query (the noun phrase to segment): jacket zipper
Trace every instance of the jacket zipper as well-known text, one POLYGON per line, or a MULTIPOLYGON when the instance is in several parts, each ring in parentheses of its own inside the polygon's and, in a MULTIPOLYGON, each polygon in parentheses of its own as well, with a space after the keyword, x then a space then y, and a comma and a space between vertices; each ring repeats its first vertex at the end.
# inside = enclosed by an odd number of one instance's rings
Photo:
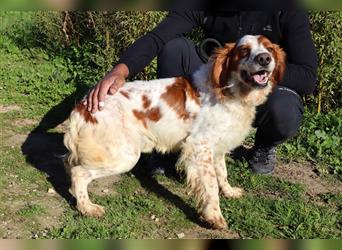
POLYGON ((238 15, 239 17, 238 32, 238 39, 240 39, 242 32, 242 18, 241 13, 240 11, 238 15))

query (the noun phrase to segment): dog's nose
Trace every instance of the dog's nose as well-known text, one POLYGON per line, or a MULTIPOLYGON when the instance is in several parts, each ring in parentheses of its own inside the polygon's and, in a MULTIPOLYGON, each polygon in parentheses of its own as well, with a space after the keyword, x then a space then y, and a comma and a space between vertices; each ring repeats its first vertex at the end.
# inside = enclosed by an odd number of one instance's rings
POLYGON ((263 66, 267 66, 271 61, 271 56, 267 53, 262 53, 258 54, 255 58, 255 60, 259 65, 263 66))

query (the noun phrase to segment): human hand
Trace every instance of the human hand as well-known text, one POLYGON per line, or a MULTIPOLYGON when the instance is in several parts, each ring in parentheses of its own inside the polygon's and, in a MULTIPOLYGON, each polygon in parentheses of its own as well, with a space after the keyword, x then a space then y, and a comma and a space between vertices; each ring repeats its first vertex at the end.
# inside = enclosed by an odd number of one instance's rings
POLYGON ((84 104, 87 106, 87 111, 94 113, 98 110, 102 110, 104 107, 104 101, 107 94, 111 94, 112 95, 116 93, 118 89, 124 85, 125 79, 128 75, 128 69, 126 65, 122 66, 124 64, 119 64, 101 80, 99 81, 89 93, 84 104))

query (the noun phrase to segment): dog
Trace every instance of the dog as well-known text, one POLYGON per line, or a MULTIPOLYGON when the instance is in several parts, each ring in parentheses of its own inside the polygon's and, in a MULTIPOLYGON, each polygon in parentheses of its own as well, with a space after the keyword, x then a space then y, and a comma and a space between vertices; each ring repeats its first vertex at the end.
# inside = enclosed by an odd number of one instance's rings
POLYGON ((177 77, 147 81, 128 82, 115 94, 106 96, 104 110, 91 114, 82 103, 76 104, 69 118, 69 127, 63 142, 70 152, 64 162, 71 177, 71 192, 77 200, 77 208, 83 215, 99 217, 105 213, 104 208, 91 202, 88 195, 87 186, 93 179, 128 172, 134 167, 142 153, 150 152, 154 149, 163 153, 179 149, 181 153, 177 164, 185 169, 187 186, 196 199, 199 215, 215 229, 225 229, 227 225, 219 205, 219 195, 230 198, 243 196, 243 189, 228 184, 225 154, 242 144, 251 129, 257 106, 265 102, 269 93, 282 78, 285 68, 285 53, 279 46, 270 42, 266 37, 246 35, 237 41, 218 48, 208 62, 200 67, 191 77, 177 77))

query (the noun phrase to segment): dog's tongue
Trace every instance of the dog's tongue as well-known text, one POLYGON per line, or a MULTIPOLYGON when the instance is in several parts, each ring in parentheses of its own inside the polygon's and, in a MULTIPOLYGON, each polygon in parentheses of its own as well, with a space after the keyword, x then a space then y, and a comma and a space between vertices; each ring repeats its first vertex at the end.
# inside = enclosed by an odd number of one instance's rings
POLYGON ((260 74, 256 73, 257 74, 252 75, 253 80, 259 84, 265 84, 268 80, 267 72, 263 73, 260 74))

